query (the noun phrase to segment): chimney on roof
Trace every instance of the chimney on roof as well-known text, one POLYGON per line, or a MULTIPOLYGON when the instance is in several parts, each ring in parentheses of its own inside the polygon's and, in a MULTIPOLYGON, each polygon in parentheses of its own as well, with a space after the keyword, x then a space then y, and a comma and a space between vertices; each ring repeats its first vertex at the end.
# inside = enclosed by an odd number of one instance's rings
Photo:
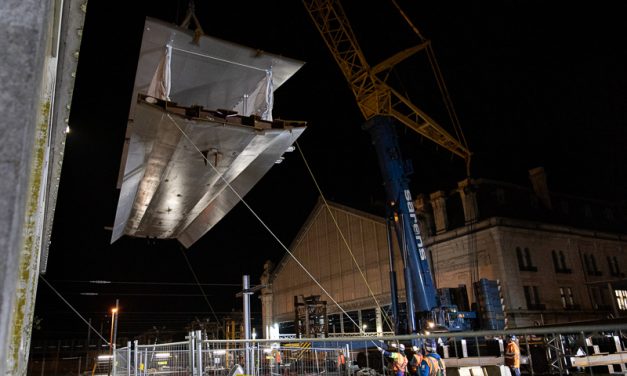
POLYGON ((448 220, 446 206, 446 196, 444 192, 440 190, 430 194, 431 204, 433 208, 434 220, 435 224, 436 234, 440 234, 448 230, 448 220))
POLYGON ((458 190, 462 203, 464 214, 465 224, 469 224, 477 222, 479 215, 479 210, 475 190, 471 179, 466 179, 458 183, 458 190))
POLYGON ((529 175, 532 185, 534 191, 536 195, 547 209, 552 209, 550 194, 547 183, 546 173, 543 167, 537 167, 529 170, 529 175))
POLYGON ((434 233, 433 228, 433 216, 430 210, 431 206, 428 201, 427 197, 423 194, 418 194, 414 202, 414 206, 420 222, 422 231, 424 236, 429 236, 434 233))

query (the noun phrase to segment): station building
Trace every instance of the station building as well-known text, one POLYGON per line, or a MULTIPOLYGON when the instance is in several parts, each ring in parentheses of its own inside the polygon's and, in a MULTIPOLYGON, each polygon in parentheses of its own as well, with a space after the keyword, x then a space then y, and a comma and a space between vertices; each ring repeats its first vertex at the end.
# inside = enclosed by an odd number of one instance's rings
MULTIPOLYGON (((616 317, 627 312, 627 230, 624 205, 557 193, 549 191, 543 167, 529 170, 530 184, 526 186, 485 179, 463 180, 455 189, 417 196, 414 204, 420 217, 425 244, 429 254, 435 284, 438 289, 466 287, 469 306, 476 302, 472 286, 482 278, 499 281, 508 328, 561 323, 616 317)), ((295 303, 299 297, 319 296, 326 304, 329 335, 358 334, 360 327, 367 332, 384 333, 391 331, 388 318, 390 303, 390 255, 388 244, 393 247, 393 263, 397 276, 399 301, 404 303, 403 265, 395 235, 389 241, 385 218, 320 199, 290 247, 290 252, 274 267, 267 262, 261 283, 268 285, 261 293, 264 333, 267 338, 272 330, 285 334, 294 333, 295 303)))

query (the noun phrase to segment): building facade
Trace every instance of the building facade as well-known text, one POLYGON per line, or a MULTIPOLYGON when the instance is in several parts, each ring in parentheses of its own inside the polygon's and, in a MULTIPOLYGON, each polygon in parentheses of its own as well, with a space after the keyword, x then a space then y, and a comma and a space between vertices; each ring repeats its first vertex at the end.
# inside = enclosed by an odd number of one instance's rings
MULTIPOLYGON (((484 179, 461 181, 454 190, 434 192, 428 196, 420 195, 415 200, 437 288, 455 288, 465 285, 471 307, 476 301, 472 286, 483 277, 500 282, 508 328, 616 317, 626 311, 627 285, 627 237, 623 207, 608 202, 549 192, 542 167, 529 170, 531 187, 484 179)), ((365 328, 367 332, 386 332, 392 330, 389 322, 390 286, 390 256, 388 244, 393 247, 393 263, 397 273, 399 301, 404 302, 403 264, 394 235, 389 242, 384 218, 320 200, 292 245, 291 251, 270 274, 265 292, 264 319, 266 326, 280 324, 280 332, 289 333, 294 317, 294 297, 316 295, 327 301, 330 333, 353 333, 365 328)))

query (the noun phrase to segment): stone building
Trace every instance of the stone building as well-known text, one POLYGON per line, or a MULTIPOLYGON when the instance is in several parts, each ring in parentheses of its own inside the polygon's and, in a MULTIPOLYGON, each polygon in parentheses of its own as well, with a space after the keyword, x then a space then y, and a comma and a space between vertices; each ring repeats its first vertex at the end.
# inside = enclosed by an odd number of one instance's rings
MULTIPOLYGON (((486 179, 466 180, 449 192, 442 191, 416 197, 415 204, 421 222, 437 288, 466 286, 470 304, 475 303, 472 284, 482 278, 500 281, 509 328, 587 320, 619 315, 627 310, 627 231, 624 207, 603 201, 549 192, 543 168, 529 170, 530 187, 486 179)), ((268 286, 262 296, 265 327, 278 326, 281 333, 290 333, 294 317, 294 296, 319 295, 327 302, 330 334, 359 332, 354 323, 370 332, 386 332, 391 330, 387 320, 390 301, 390 267, 386 226, 384 218, 320 200, 289 249, 302 267, 288 253, 267 278, 268 286)), ((403 265, 394 235, 391 240, 399 289, 399 301, 404 301, 403 265)))

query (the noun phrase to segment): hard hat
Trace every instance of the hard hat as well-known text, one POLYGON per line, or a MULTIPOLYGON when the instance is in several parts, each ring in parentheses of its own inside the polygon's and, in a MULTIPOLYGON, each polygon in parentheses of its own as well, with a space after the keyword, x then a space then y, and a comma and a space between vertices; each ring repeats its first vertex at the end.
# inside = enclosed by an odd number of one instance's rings
POLYGON ((390 347, 391 346, 393 348, 397 348, 397 344, 395 343, 391 343, 390 347))
POLYGON ((428 340, 425 344, 425 350, 428 352, 435 352, 436 350, 436 345, 435 341, 431 340, 428 340))
POLYGON ((412 346, 412 350, 415 352, 418 352, 419 348, 416 346, 412 346))
POLYGON ((400 344, 399 347, 400 351, 404 351, 405 350, 405 346, 402 344, 400 344))
POLYGON ((509 340, 515 341, 516 340, 516 336, 514 335, 508 335, 507 338, 509 340))

